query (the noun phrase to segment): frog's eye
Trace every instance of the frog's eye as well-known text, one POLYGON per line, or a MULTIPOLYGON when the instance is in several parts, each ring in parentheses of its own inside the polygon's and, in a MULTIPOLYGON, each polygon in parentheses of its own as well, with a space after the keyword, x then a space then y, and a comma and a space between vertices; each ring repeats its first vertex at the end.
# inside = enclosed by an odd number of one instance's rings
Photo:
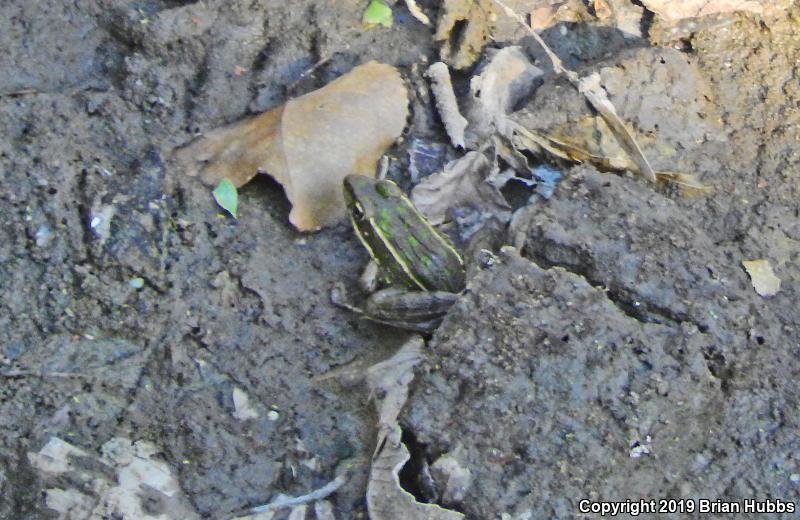
POLYGON ((364 220, 365 216, 365 212, 363 206, 357 201, 353 203, 351 211, 353 216, 356 220, 360 221, 364 220))

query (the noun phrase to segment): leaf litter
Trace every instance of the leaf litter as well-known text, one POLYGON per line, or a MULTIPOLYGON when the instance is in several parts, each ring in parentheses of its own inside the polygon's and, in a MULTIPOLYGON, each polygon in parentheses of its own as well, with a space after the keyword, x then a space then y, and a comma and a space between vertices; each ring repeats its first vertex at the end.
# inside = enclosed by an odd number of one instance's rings
MULTIPOLYGON (((544 73, 532 64, 520 47, 506 47, 490 55, 481 73, 472 78, 465 111, 462 116, 444 64, 436 63, 436 76, 448 80, 436 81, 432 88, 437 100, 437 107, 446 130, 455 146, 460 146, 460 128, 466 118, 465 149, 474 151, 493 140, 495 152, 489 166, 470 153, 447 164, 444 169, 423 180, 413 190, 412 199, 421 211, 435 223, 445 222, 448 214, 463 206, 477 207, 496 214, 502 221, 507 221, 510 208, 499 189, 512 178, 532 185, 527 179, 538 178, 528 163, 528 157, 533 156, 539 161, 563 161, 571 164, 589 162, 602 171, 618 173, 629 171, 652 182, 666 182, 677 186, 684 195, 702 195, 712 190, 690 174, 670 171, 655 171, 639 145, 635 132, 621 119, 601 83, 599 74, 595 72, 582 77, 565 67, 559 58, 517 13, 501 0, 490 0, 499 8, 523 27, 545 51, 556 74, 564 77, 579 91, 598 114, 595 125, 604 129, 601 146, 596 146, 597 134, 584 134, 577 140, 555 134, 549 135, 528 129, 514 121, 513 112, 518 103, 530 96, 536 87, 536 79, 544 73), (498 156, 517 173, 505 171, 501 174, 497 162, 498 156)), ((546 180, 542 180, 542 196, 551 195, 558 176, 548 171, 546 180)))
POLYGON ((426 216, 435 226, 446 222, 448 210, 454 207, 468 206, 488 215, 495 216, 506 222, 510 217, 510 207, 500 191, 491 181, 492 176, 498 173, 496 160, 488 158, 486 154, 480 151, 471 151, 462 157, 448 163, 441 172, 435 173, 414 187, 411 193, 411 200, 420 212, 426 216))
MULTIPOLYGON (((473 151, 491 139, 495 144, 494 162, 499 156, 522 176, 498 176, 498 166, 487 169, 474 155, 460 163, 452 161, 441 171, 420 183, 413 199, 434 222, 445 222, 447 210, 463 204, 496 212, 504 220, 509 209, 499 191, 503 178, 533 178, 524 153, 573 162, 590 162, 601 170, 615 172, 629 170, 649 180, 670 182, 695 195, 709 190, 688 173, 654 171, 630 129, 619 116, 595 73, 582 77, 567 68, 522 18, 501 0, 445 1, 435 37, 442 42, 442 58, 458 69, 474 62, 487 38, 498 8, 521 24, 546 52, 556 73, 567 78, 596 110, 625 154, 618 156, 591 153, 588 146, 524 129, 509 117, 516 105, 535 90, 536 79, 544 73, 534 66, 519 47, 507 47, 493 53, 481 73, 471 79, 465 118, 454 93, 447 64, 438 61, 427 72, 440 116, 453 146, 473 151), (449 39, 457 23, 463 22, 457 50, 449 39), (464 164, 479 165, 477 171, 465 176, 464 164), (470 34, 483 34, 473 42, 476 47, 469 52, 470 34), (474 189, 466 189, 466 177, 476 184, 474 189), (446 182, 455 182, 455 188, 445 188, 446 182), (492 182, 484 182, 493 174, 492 182)), ((204 138, 178 152, 178 158, 188 165, 189 175, 199 175, 207 183, 230 177, 233 186, 241 186, 259 172, 269 173, 283 185, 293 208, 289 219, 299 230, 308 231, 335 224, 345 215, 340 186, 344 176, 351 173, 373 176, 379 155, 402 133, 407 112, 407 95, 397 69, 370 61, 320 89, 258 116, 211 132, 204 138), (316 154, 303 153, 309 149, 320 151, 316 154)), ((380 0, 373 0, 365 13, 365 19, 379 12, 391 14, 391 8, 380 0)))
POLYGON ((505 124, 508 114, 512 113, 517 105, 532 94, 536 87, 537 79, 543 75, 543 71, 534 66, 519 46, 510 46, 491 53, 487 64, 481 73, 470 79, 470 91, 466 110, 470 124, 469 129, 477 143, 498 132, 502 134, 506 132, 505 124))
POLYGON ((754 260, 741 262, 751 279, 752 284, 756 292, 763 297, 770 297, 775 295, 780 291, 781 281, 775 274, 769 260, 763 259, 758 259, 754 260))
POLYGON ((182 490, 177 477, 167 463, 163 461, 158 447, 145 441, 134 441, 119 437, 111 439, 101 447, 102 456, 98 458, 92 453, 83 450, 57 437, 52 437, 40 451, 26 454, 31 466, 37 470, 44 484, 44 499, 46 506, 60 514, 59 518, 135 518, 143 520, 156 520, 166 518, 183 518, 189 520, 199 518, 182 490), (156 513, 152 507, 154 503, 161 504, 156 513))
POLYGON ((424 341, 420 336, 414 336, 392 357, 367 369, 367 383, 379 412, 377 447, 373 455, 367 490, 367 504, 370 516, 373 520, 404 520, 410 518, 417 520, 455 520, 464 518, 463 514, 443 508, 437 505, 418 502, 412 494, 402 488, 400 483, 399 472, 410 458, 410 453, 401 440, 402 432, 398 419, 400 413, 408 398, 409 387, 414 377, 414 368, 422 361, 424 341))
POLYGON ((441 43, 440 54, 441 60, 457 70, 463 70, 474 64, 480 56, 484 45, 490 38, 492 25, 497 17, 496 9, 491 0, 444 0, 440 8, 442 12, 438 22, 434 38, 441 43))
POLYGON ((465 139, 464 132, 468 124, 467 119, 461 114, 453 88, 448 67, 444 62, 436 62, 429 67, 425 74, 431 80, 431 89, 436 103, 436 107, 448 136, 454 147, 465 149, 465 139))
POLYGON ((190 176, 198 176, 208 185, 215 185, 223 179, 229 179, 234 186, 240 187, 248 182, 258 173, 267 173, 282 185, 292 206, 288 220, 300 231, 309 231, 336 224, 346 213, 341 187, 343 178, 350 173, 374 177, 377 163, 383 153, 402 134, 408 111, 408 97, 402 78, 396 68, 373 61, 357 67, 320 89, 290 100, 280 107, 251 118, 216 129, 176 152, 176 158, 190 176))

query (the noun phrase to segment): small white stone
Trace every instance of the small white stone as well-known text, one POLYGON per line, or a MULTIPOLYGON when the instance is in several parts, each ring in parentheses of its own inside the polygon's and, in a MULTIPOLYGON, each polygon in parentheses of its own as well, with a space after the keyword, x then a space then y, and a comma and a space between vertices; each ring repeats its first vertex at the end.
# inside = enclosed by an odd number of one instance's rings
POLYGON ((240 421, 245 421, 250 419, 254 419, 258 417, 258 413, 250 403, 249 398, 245 392, 236 386, 233 390, 232 396, 235 410, 233 416, 240 421))
POLYGON ((271 410, 271 411, 267 413, 267 418, 271 421, 277 421, 279 418, 279 414, 276 410, 271 410))
POLYGON ((46 247, 51 241, 54 235, 52 231, 48 225, 44 224, 45 225, 40 226, 35 235, 36 243, 37 247, 46 247))

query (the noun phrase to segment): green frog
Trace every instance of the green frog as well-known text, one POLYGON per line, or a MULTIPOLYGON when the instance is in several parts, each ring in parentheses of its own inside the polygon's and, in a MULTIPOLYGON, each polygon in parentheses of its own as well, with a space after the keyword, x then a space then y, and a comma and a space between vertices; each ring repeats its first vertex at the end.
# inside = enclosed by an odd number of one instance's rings
POLYGON ((334 302, 370 319, 396 327, 429 334, 439 325, 443 317, 465 287, 465 270, 463 258, 450 241, 434 229, 430 222, 419 212, 396 184, 388 180, 382 180, 351 174, 345 178, 343 185, 345 201, 354 230, 371 257, 371 262, 362 278, 362 286, 371 292, 379 286, 384 287, 370 295, 362 309, 342 302, 338 296, 334 295, 334 302))

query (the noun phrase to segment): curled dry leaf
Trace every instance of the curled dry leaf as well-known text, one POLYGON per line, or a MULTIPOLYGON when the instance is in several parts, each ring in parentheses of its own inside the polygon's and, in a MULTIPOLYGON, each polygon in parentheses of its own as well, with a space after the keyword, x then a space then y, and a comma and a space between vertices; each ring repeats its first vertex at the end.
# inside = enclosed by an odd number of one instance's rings
POLYGON ((510 46, 495 52, 481 73, 470 80, 470 96, 468 108, 466 112, 469 123, 469 130, 480 142, 496 132, 504 133, 507 116, 521 100, 526 98, 535 90, 537 78, 543 74, 542 70, 534 66, 519 46, 510 46))
POLYGON ((370 516, 374 520, 456 520, 463 519, 464 515, 455 511, 445 509, 437 505, 417 502, 414 496, 401 487, 399 479, 399 472, 410 458, 408 450, 397 434, 397 439, 389 438, 380 446, 381 450, 373 459, 369 482, 367 488, 367 504, 370 516))
POLYGON ((414 377, 414 368, 422 361, 423 355, 424 342, 420 336, 415 336, 402 346, 398 352, 389 359, 376 364, 367 369, 366 381, 371 393, 375 398, 379 413, 379 427, 396 427, 399 414, 407 399, 408 393, 408 387, 414 377))
POLYGON ((391 358, 368 369, 367 380, 371 394, 376 397, 376 403, 379 413, 379 431, 376 450, 373 456, 366 496, 370 518, 377 520, 456 520, 464 518, 462 514, 444 509, 436 505, 417 502, 414 496, 402 488, 398 473, 410 458, 410 454, 401 440, 402 432, 397 419, 407 399, 409 386, 414 376, 414 367, 421 361, 424 342, 421 337, 416 336, 410 340, 391 358))
POLYGON ((426 72, 426 76, 431 80, 431 87, 436 103, 436 107, 451 143, 458 148, 465 148, 464 132, 468 122, 460 112, 452 84, 448 67, 444 62, 436 62, 430 66, 426 72))
POLYGON ((578 85, 579 91, 585 96, 604 119, 622 147, 637 166, 642 176, 652 182, 656 182, 656 176, 654 171, 633 135, 624 122, 618 115, 615 108, 608 98, 605 90, 601 84, 600 75, 595 72, 582 78, 578 85))
POLYGON ((497 16, 497 12, 491 0, 444 0, 435 35, 435 40, 441 42, 440 54, 442 61, 456 69, 464 69, 472 65, 480 55, 483 46, 489 38, 491 33, 491 27, 497 16))
POLYGON ((758 260, 744 261, 742 263, 749 275, 753 286, 757 293, 763 297, 771 297, 778 293, 780 289, 781 281, 775 274, 769 261, 765 259, 756 259, 758 260))
POLYGON ((292 100, 269 112, 214 130, 176 153, 176 158, 186 169, 188 175, 197 176, 212 186, 227 177, 239 188, 259 172, 268 173, 282 184, 292 206, 289 221, 302 232, 334 224, 346 215, 341 186, 343 178, 350 173, 374 177, 378 160, 383 153, 400 135, 405 125, 407 114, 407 93, 399 72, 394 67, 369 61, 322 88, 292 100))
POLYGON ((444 222, 450 208, 467 206, 477 209, 484 213, 490 213, 504 220, 510 217, 510 207, 500 191, 487 180, 497 168, 496 161, 491 161, 480 151, 471 151, 464 156, 447 164, 443 171, 429 176, 412 189, 411 198, 417 209, 427 217, 435 226, 444 222))

